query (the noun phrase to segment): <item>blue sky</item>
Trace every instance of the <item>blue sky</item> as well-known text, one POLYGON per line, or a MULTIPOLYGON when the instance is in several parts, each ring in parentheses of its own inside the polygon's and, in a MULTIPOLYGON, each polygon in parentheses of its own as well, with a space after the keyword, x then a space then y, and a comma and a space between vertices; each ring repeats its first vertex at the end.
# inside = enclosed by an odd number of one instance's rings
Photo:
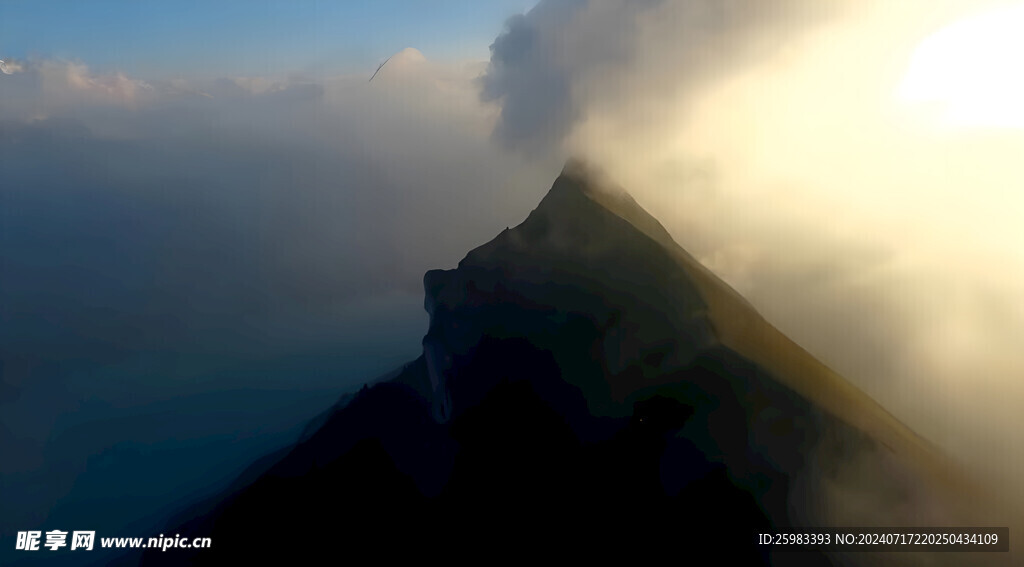
POLYGON ((6 0, 0 4, 0 57, 24 58, 33 56, 81 61, 98 71, 121 71, 144 78, 234 74, 273 75, 295 72, 314 74, 372 69, 387 56, 406 47, 416 47, 431 59, 487 58, 489 45, 500 32, 507 16, 527 11, 537 0, 489 0, 485 2, 446 0, 380 0, 369 2, 258 0, 229 0, 219 1, 187 0, 174 2, 103 0, 86 2, 72 1, 6 0))

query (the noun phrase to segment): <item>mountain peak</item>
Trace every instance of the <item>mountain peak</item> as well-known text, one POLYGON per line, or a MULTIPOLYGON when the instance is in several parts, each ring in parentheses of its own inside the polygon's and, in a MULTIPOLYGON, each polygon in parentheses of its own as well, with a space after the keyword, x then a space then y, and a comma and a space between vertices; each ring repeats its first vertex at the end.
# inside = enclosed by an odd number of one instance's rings
POLYGON ((612 182, 605 171, 582 157, 573 157, 568 159, 564 165, 559 178, 574 182, 580 189, 588 192, 601 190, 605 191, 624 192, 626 191, 612 182))
POLYGON ((661 224, 598 168, 578 159, 569 160, 540 205, 520 224, 468 253, 455 270, 431 270, 424 276, 425 306, 431 317, 421 356, 390 377, 340 401, 297 445, 211 520, 220 549, 249 549, 265 562, 268 550, 249 547, 252 533, 269 525, 285 531, 275 557, 290 558, 297 550, 286 543, 313 533, 354 533, 374 553, 390 548, 421 549, 455 533, 472 542, 489 535, 502 547, 512 544, 523 510, 559 524, 537 528, 539 534, 568 525, 675 549, 680 532, 712 542, 736 564, 754 564, 765 549, 736 544, 743 533, 797 525, 985 525, 993 515, 992 500, 928 445, 871 399, 771 326, 738 294, 678 246, 661 224), (404 538, 413 545, 393 546, 404 538))
POLYGON ((537 209, 553 215, 570 215, 578 212, 573 210, 547 210, 556 202, 565 202, 557 197, 557 193, 568 192, 578 193, 627 222, 644 234, 664 246, 678 246, 663 225, 636 202, 630 193, 612 179, 606 171, 586 159, 575 157, 567 161, 548 194, 537 209))
MULTIPOLYGON (((877 403, 768 323, 744 297, 705 267, 675 241, 661 223, 636 202, 628 192, 612 180, 603 170, 582 158, 569 159, 547 194, 524 222, 470 252, 454 271, 433 270, 426 275, 427 306, 464 302, 464 286, 480 277, 481 270, 507 281, 551 282, 568 274, 577 286, 601 286, 602 294, 630 288, 643 306, 664 302, 665 314, 685 338, 677 354, 716 343, 742 354, 799 394, 828 412, 900 452, 931 453, 931 447, 877 403), (588 278, 585 284, 575 276, 588 278)), ((627 393, 637 384, 612 384, 627 393)))

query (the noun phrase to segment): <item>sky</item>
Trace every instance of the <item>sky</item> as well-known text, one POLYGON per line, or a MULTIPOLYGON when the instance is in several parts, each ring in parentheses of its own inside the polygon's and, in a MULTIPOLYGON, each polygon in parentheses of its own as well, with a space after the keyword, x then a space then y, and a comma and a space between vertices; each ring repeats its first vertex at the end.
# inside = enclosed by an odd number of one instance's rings
POLYGON ((196 0, 172 2, 136 2, 124 0, 102 0, 97 2, 55 1, 38 2, 16 0, 0 4, 0 51, 9 57, 39 56, 83 61, 100 71, 121 71, 143 78, 208 75, 226 73, 271 75, 297 73, 312 74, 373 70, 385 57, 412 45, 433 59, 486 59, 488 45, 500 31, 506 16, 530 9, 534 0, 498 0, 489 2, 396 0, 361 2, 234 0, 213 3, 196 0))
MULTIPOLYGON (((852 1, 773 0, 596 2, 543 0, 535 2, 1 2, 0 24, 0 170, 0 498, 6 505, 0 535, 58 518, 89 518, 88 503, 145 490, 170 499, 221 478, 284 439, 343 392, 418 355, 427 318, 422 309, 422 273, 454 266, 469 250, 523 220, 543 196, 568 156, 586 157, 623 185, 691 253, 750 300, 769 321, 978 474, 1024 498, 1023 363, 1018 346, 1024 334, 1024 181, 1019 29, 1024 23, 1021 2, 952 0, 852 1), (162 478, 146 489, 136 478, 162 478), (373 83, 369 75, 392 55, 373 83)), ((122 502, 110 525, 133 525, 132 507, 122 502)))

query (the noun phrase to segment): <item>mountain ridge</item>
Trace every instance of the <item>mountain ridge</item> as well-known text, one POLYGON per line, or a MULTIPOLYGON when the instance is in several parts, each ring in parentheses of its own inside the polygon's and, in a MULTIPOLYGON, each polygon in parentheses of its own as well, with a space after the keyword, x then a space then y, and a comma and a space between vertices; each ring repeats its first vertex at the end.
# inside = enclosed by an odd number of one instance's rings
MULTIPOLYGON (((378 520, 382 509, 398 510, 399 537, 420 543, 441 535, 434 528, 416 523, 439 517, 498 546, 510 543, 465 517, 486 518, 524 546, 523 534, 539 535, 510 518, 523 505, 566 510, 575 522, 602 533, 611 526, 639 537, 680 527, 727 546, 743 562, 763 564, 857 564, 845 556, 802 555, 798 558, 754 548, 748 529, 808 525, 961 525, 979 515, 966 504, 983 494, 933 448, 869 397, 772 327, 745 299, 689 255, 630 195, 582 161, 570 161, 536 209, 522 223, 469 252, 453 270, 431 270, 424 275, 424 307, 431 316, 421 356, 392 375, 344 398, 255 482, 182 530, 238 545, 243 534, 267 523, 286 530, 281 518, 299 516, 298 523, 319 531, 318 522, 354 529, 365 542, 378 541, 356 521, 324 512, 317 495, 378 520), (639 511, 655 519, 640 528, 624 522, 639 511)), ((905 558, 872 554, 876 564, 900 564, 905 558)), ((274 548, 282 559, 299 552, 274 548)))

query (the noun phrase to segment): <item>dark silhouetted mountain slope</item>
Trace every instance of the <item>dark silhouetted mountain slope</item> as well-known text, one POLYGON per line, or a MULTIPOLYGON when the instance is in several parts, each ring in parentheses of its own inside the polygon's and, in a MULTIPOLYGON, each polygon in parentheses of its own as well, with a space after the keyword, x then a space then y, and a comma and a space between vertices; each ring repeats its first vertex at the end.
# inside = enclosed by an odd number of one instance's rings
MULTIPOLYGON (((339 562, 394 559, 488 562, 508 557, 557 556, 580 562, 625 553, 632 557, 677 558, 680 564, 755 564, 800 565, 859 564, 864 555, 772 554, 754 545, 756 532, 791 526, 883 526, 990 525, 975 504, 983 496, 931 447, 865 395, 768 324, 752 306, 676 244, 662 226, 625 193, 579 162, 571 162, 530 217, 467 255, 454 270, 428 271, 424 280, 430 323, 421 356, 393 375, 347 397, 316 422, 289 452, 209 509, 171 532, 212 538, 213 548, 193 555, 179 549, 147 554, 146 565, 190 559, 202 564, 302 564, 325 556, 339 562)), ((869 564, 960 565, 964 555, 871 554, 869 564)))

